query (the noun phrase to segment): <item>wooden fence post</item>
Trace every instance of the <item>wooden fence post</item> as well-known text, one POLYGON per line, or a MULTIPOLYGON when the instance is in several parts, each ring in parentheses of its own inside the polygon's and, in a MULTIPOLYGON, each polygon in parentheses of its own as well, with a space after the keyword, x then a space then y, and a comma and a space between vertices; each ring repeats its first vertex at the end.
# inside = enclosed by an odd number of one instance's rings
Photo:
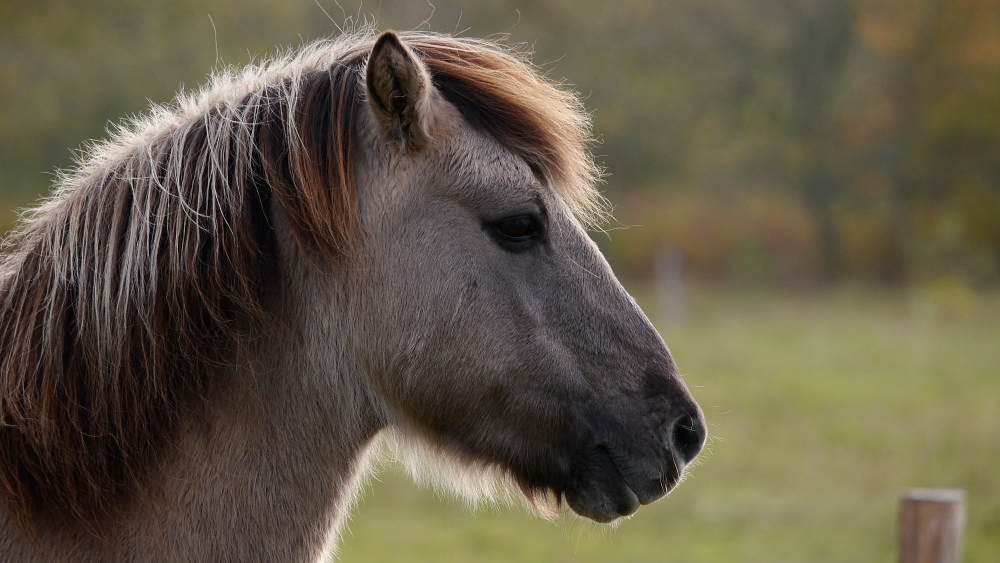
POLYGON ((965 516, 964 491, 959 489, 914 489, 903 495, 900 504, 898 526, 898 537, 899 563, 958 563, 960 558, 962 538, 965 516))

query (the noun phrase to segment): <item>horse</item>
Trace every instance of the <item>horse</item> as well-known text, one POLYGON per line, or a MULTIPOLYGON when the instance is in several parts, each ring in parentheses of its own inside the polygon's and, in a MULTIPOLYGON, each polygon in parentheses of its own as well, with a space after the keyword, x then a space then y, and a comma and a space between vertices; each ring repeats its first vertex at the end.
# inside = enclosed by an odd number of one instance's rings
POLYGON ((543 76, 522 50, 495 42, 428 33, 367 30, 327 39, 243 69, 219 70, 207 86, 133 119, 93 146, 57 181, 52 197, 27 214, 0 254, 0 560, 31 562, 162 561, 317 561, 334 553, 341 525, 368 470, 377 438, 390 433, 405 447, 437 461, 441 477, 466 492, 512 491, 544 514, 570 511, 598 522, 612 522, 667 494, 706 442, 705 420, 660 336, 614 275, 585 229, 604 214, 588 116, 575 93, 543 76))

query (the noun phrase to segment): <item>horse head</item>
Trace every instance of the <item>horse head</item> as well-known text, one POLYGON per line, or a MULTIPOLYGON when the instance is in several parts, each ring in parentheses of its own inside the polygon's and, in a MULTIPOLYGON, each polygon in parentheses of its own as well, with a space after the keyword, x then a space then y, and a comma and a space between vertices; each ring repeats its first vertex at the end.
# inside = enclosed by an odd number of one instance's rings
MULTIPOLYGON (((351 308, 357 328, 355 346, 390 423, 464 462, 499 469, 530 498, 564 499, 576 513, 604 523, 628 514, 668 493, 706 442, 703 414, 687 389, 663 340, 616 278, 574 211, 571 177, 557 166, 575 155, 538 155, 524 148, 525 139, 511 138, 534 117, 518 107, 525 103, 501 98, 493 107, 479 107, 449 84, 439 87, 420 52, 432 47, 387 32, 378 39, 367 63, 364 167, 358 183, 361 235, 351 308)), ((512 90, 508 95, 531 97, 538 92, 512 90)))

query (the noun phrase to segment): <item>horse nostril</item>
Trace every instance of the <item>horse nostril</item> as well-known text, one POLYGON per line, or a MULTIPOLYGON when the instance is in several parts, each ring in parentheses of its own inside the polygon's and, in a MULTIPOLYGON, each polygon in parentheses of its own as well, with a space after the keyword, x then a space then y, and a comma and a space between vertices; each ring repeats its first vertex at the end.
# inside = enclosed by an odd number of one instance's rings
POLYGON ((682 463, 687 464, 700 452, 706 437, 706 432, 699 418, 686 413, 675 420, 671 428, 670 437, 673 453, 682 463))

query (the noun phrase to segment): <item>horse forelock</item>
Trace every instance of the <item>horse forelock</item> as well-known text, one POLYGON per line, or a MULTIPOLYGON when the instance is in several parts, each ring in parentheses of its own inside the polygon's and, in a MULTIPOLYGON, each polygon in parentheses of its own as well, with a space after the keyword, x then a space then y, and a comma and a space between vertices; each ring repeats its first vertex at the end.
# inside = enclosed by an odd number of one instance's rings
MULTIPOLYGON (((182 422, 227 381, 237 355, 259 332, 263 294, 273 271, 269 209, 272 202, 283 210, 304 254, 318 264, 334 264, 349 253, 357 233, 355 155, 363 99, 362 70, 374 37, 367 32, 318 43, 261 65, 217 73, 207 87, 120 126, 111 140, 90 146, 76 171, 62 176, 51 199, 27 215, 23 225, 6 241, 0 261, 0 493, 11 516, 28 530, 44 519, 57 518, 98 535, 118 516, 123 500, 146 488, 157 460, 182 422)), ((428 34, 402 34, 427 65, 437 89, 467 117, 540 171, 582 219, 595 218, 602 204, 593 185, 599 174, 589 153, 589 122, 575 95, 546 80, 520 53, 493 43, 428 34)))
POLYGON ((437 35, 402 34, 409 45, 421 55, 432 76, 434 84, 447 100, 457 107, 472 125, 480 127, 542 174, 555 192, 564 199, 579 220, 588 226, 597 226, 605 219, 607 203, 595 188, 603 172, 595 163, 590 150, 594 142, 590 127, 590 118, 576 93, 550 80, 530 62, 530 52, 517 47, 510 47, 479 39, 442 39, 437 35))

